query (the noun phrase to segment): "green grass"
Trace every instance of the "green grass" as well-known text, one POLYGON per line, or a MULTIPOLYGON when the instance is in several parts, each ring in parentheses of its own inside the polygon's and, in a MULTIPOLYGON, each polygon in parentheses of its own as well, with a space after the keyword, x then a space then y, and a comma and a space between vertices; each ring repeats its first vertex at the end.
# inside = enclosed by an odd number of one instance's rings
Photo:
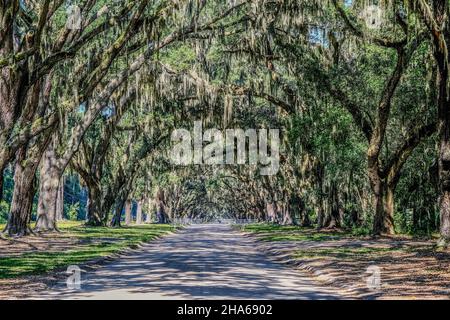
MULTIPOLYGON (((79 221, 62 221, 58 223, 58 228, 62 230, 68 229, 77 226, 81 226, 83 223, 79 221)), ((4 224, 0 224, 0 231, 1 231, 6 227, 6 223, 4 224)), ((31 226, 34 227, 34 225, 31 226)))
POLYGON ((13 278, 28 275, 33 275, 46 272, 69 265, 78 264, 99 258, 109 256, 126 248, 134 247, 143 242, 148 242, 162 235, 175 230, 176 227, 168 225, 146 225, 117 228, 95 227, 86 227, 81 225, 80 222, 66 222, 59 224, 60 231, 68 236, 78 238, 82 243, 69 250, 60 252, 31 252, 25 253, 19 256, 0 258, 0 279, 13 278))
POLYGON ((240 226, 241 231, 250 232, 257 234, 261 240, 266 241, 323 241, 337 239, 347 236, 351 236, 351 234, 343 232, 318 232, 312 228, 305 228, 297 226, 283 226, 272 224, 260 223, 262 224, 252 224, 240 226))

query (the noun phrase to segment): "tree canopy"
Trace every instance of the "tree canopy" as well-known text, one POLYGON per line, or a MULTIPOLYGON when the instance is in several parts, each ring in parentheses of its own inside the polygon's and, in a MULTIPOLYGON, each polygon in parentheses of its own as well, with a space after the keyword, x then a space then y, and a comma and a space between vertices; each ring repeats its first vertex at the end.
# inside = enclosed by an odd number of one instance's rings
POLYGON ((143 212, 162 223, 184 218, 210 220, 218 218, 253 219, 281 224, 297 224, 322 228, 352 228, 376 235, 403 233, 428 234, 440 231, 442 246, 450 241, 450 111, 448 69, 448 46, 450 42, 449 3, 444 0, 344 0, 154 0, 124 1, 90 0, 53 0, 33 1, 5 0, 0 7, 0 171, 0 210, 6 223, 5 234, 22 236, 38 231, 57 230, 57 220, 69 216, 68 190, 75 190, 88 200, 70 199, 70 205, 85 207, 86 223, 95 226, 120 226, 124 212, 129 223, 134 202, 138 222, 143 223, 143 212), (242 165, 176 165, 170 155, 174 130, 182 128, 192 132, 195 121, 200 121, 205 129, 280 129, 280 168, 275 175, 262 175, 259 166, 249 163, 242 165))

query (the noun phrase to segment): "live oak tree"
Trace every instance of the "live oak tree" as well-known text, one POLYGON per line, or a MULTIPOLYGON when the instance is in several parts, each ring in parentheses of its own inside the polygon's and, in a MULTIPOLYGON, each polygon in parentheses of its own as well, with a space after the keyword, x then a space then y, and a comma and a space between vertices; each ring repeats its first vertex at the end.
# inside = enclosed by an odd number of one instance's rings
MULTIPOLYGON (((27 153, 34 158, 28 160, 34 164, 27 169, 26 177, 17 177, 17 189, 23 189, 19 183, 28 184, 34 177, 34 172, 42 154, 42 147, 47 144, 49 132, 53 129, 58 118, 56 110, 50 106, 50 99, 54 70, 62 60, 74 57, 80 49, 84 45, 110 26, 110 21, 101 16, 106 10, 93 11, 98 3, 94 1, 88 1, 82 6, 81 10, 86 18, 80 25, 86 33, 73 29, 69 23, 65 24, 61 18, 63 1, 45 1, 38 3, 31 1, 5 1, 1 7, 2 29, 0 43, 1 58, 0 65, 2 70, 0 102, 2 110, 1 131, 0 140, 3 147, 0 156, 0 169, 2 173, 7 164, 12 161, 16 153, 25 154, 31 139, 41 134, 47 137, 38 137, 36 141, 31 142, 38 151, 27 153)), ((27 216, 28 207, 27 203, 32 201, 34 192, 26 192, 21 197, 27 197, 26 201, 20 201, 15 196, 15 209, 10 215, 10 219, 7 229, 9 233, 25 234, 29 231, 24 227, 26 219, 19 218, 27 216)), ((17 175, 24 175, 25 173, 17 170, 17 175)), ((23 161, 23 156, 16 155, 23 161)))
POLYGON ((197 34, 215 27, 220 20, 231 14, 242 5, 238 4, 228 10, 211 18, 209 17, 203 18, 200 14, 206 3, 199 3, 198 7, 182 20, 177 20, 179 12, 170 5, 183 5, 180 10, 192 5, 191 1, 157 3, 151 10, 148 24, 144 24, 145 20, 142 16, 148 1, 142 1, 141 6, 136 7, 133 15, 127 27, 117 39, 103 54, 92 74, 83 75, 83 79, 87 79, 86 83, 82 85, 81 97, 88 97, 107 74, 108 68, 114 59, 120 52, 139 28, 144 27, 150 28, 149 36, 155 39, 145 37, 137 44, 138 48, 143 46, 142 52, 135 57, 129 66, 117 74, 107 78, 107 84, 95 94, 95 98, 85 101, 81 98, 80 102, 84 102, 88 106, 84 116, 68 137, 65 150, 57 156, 51 148, 47 151, 50 155, 52 166, 47 166, 49 170, 44 172, 39 194, 38 221, 36 228, 40 230, 51 230, 55 228, 55 204, 58 182, 68 164, 78 148, 86 131, 114 92, 123 85, 126 80, 143 66, 153 55, 177 40, 181 40, 191 34, 197 34), (169 34, 160 39, 160 35, 165 31, 155 28, 159 25, 170 24, 168 20, 177 21, 181 26, 175 25, 175 30, 170 30, 169 34), (172 11, 172 16, 166 13, 168 5, 172 11), (205 22, 199 21, 201 17, 205 22))
POLYGON ((179 217, 210 221, 215 218, 252 219, 280 224, 298 224, 323 228, 366 228, 376 235, 427 228, 429 234, 437 227, 432 218, 440 211, 441 244, 446 246, 450 237, 448 175, 449 126, 448 77, 449 6, 447 1, 314 1, 284 0, 212 1, 200 0, 122 1, 88 0, 71 2, 73 17, 66 13, 68 1, 4 1, 0 7, 0 145, 0 194, 5 171, 15 186, 6 193, 11 202, 7 233, 22 236, 33 232, 30 226, 34 197, 38 194, 36 231, 56 231, 64 175, 70 171, 79 176, 88 193, 87 225, 120 227, 125 212, 126 223, 131 224, 131 204, 136 203, 137 223, 144 222, 143 212, 161 222, 175 222, 179 217), (171 132, 176 128, 192 129, 194 121, 202 121, 204 128, 281 128, 280 167, 275 176, 261 176, 258 166, 174 166, 169 156, 171 132))

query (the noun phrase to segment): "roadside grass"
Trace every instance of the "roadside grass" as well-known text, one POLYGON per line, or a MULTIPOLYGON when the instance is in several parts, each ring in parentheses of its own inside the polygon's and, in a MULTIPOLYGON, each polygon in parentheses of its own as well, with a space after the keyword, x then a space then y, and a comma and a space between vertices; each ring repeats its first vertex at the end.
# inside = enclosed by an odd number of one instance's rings
POLYGON ((29 275, 34 275, 51 271, 55 269, 70 265, 80 264, 92 260, 109 256, 127 248, 135 248, 141 243, 150 241, 160 236, 176 230, 177 227, 169 225, 147 225, 133 226, 118 228, 96 227, 87 227, 78 222, 62 222, 58 226, 63 236, 70 238, 75 238, 77 242, 72 249, 61 251, 47 251, 29 252, 16 256, 0 258, 0 279, 14 278, 29 275))
POLYGON ((253 224, 238 226, 241 231, 254 233, 257 234, 259 239, 263 241, 275 242, 278 241, 319 241, 336 240, 345 237, 350 237, 353 235, 349 232, 332 230, 328 231, 324 230, 319 232, 315 229, 296 226, 282 226, 274 224, 258 223, 260 224, 253 224))
POLYGON ((386 254, 391 253, 404 251, 404 248, 394 247, 366 247, 358 248, 347 247, 343 248, 323 248, 298 250, 293 253, 292 257, 295 259, 300 259, 305 260, 318 258, 322 257, 326 257, 340 259, 358 258, 365 259, 371 259, 376 257, 382 254, 386 254))
POLYGON ((314 228, 304 228, 296 226, 282 226, 264 223, 241 225, 235 227, 245 232, 251 233, 259 240, 265 242, 262 246, 269 254, 277 256, 282 261, 288 262, 309 271, 321 281, 331 285, 347 288, 361 292, 361 298, 367 294, 367 278, 370 267, 377 266, 382 274, 382 286, 379 295, 388 298, 408 297, 441 298, 448 298, 448 288, 450 288, 450 252, 440 252, 435 249, 436 235, 419 237, 412 235, 399 234, 386 237, 371 237, 364 229, 356 230, 318 230, 314 228))
MULTIPOLYGON (((84 223, 83 222, 77 221, 70 221, 66 220, 58 223, 58 228, 61 230, 65 230, 73 227, 80 226, 84 223)), ((6 222, 5 224, 0 224, 0 231, 3 231, 6 226, 6 222)), ((34 225, 31 226, 34 227, 34 225)))

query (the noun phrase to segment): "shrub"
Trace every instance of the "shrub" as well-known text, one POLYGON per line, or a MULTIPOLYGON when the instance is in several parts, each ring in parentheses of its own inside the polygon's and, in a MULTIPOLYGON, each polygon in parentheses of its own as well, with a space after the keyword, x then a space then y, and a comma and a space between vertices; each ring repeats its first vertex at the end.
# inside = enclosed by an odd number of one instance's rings
POLYGON ((6 223, 8 218, 9 208, 9 207, 8 203, 2 200, 1 202, 0 200, 0 224, 6 223))
POLYGON ((79 207, 79 203, 75 203, 71 205, 70 205, 67 211, 67 216, 68 220, 73 221, 77 221, 78 219, 79 207))

